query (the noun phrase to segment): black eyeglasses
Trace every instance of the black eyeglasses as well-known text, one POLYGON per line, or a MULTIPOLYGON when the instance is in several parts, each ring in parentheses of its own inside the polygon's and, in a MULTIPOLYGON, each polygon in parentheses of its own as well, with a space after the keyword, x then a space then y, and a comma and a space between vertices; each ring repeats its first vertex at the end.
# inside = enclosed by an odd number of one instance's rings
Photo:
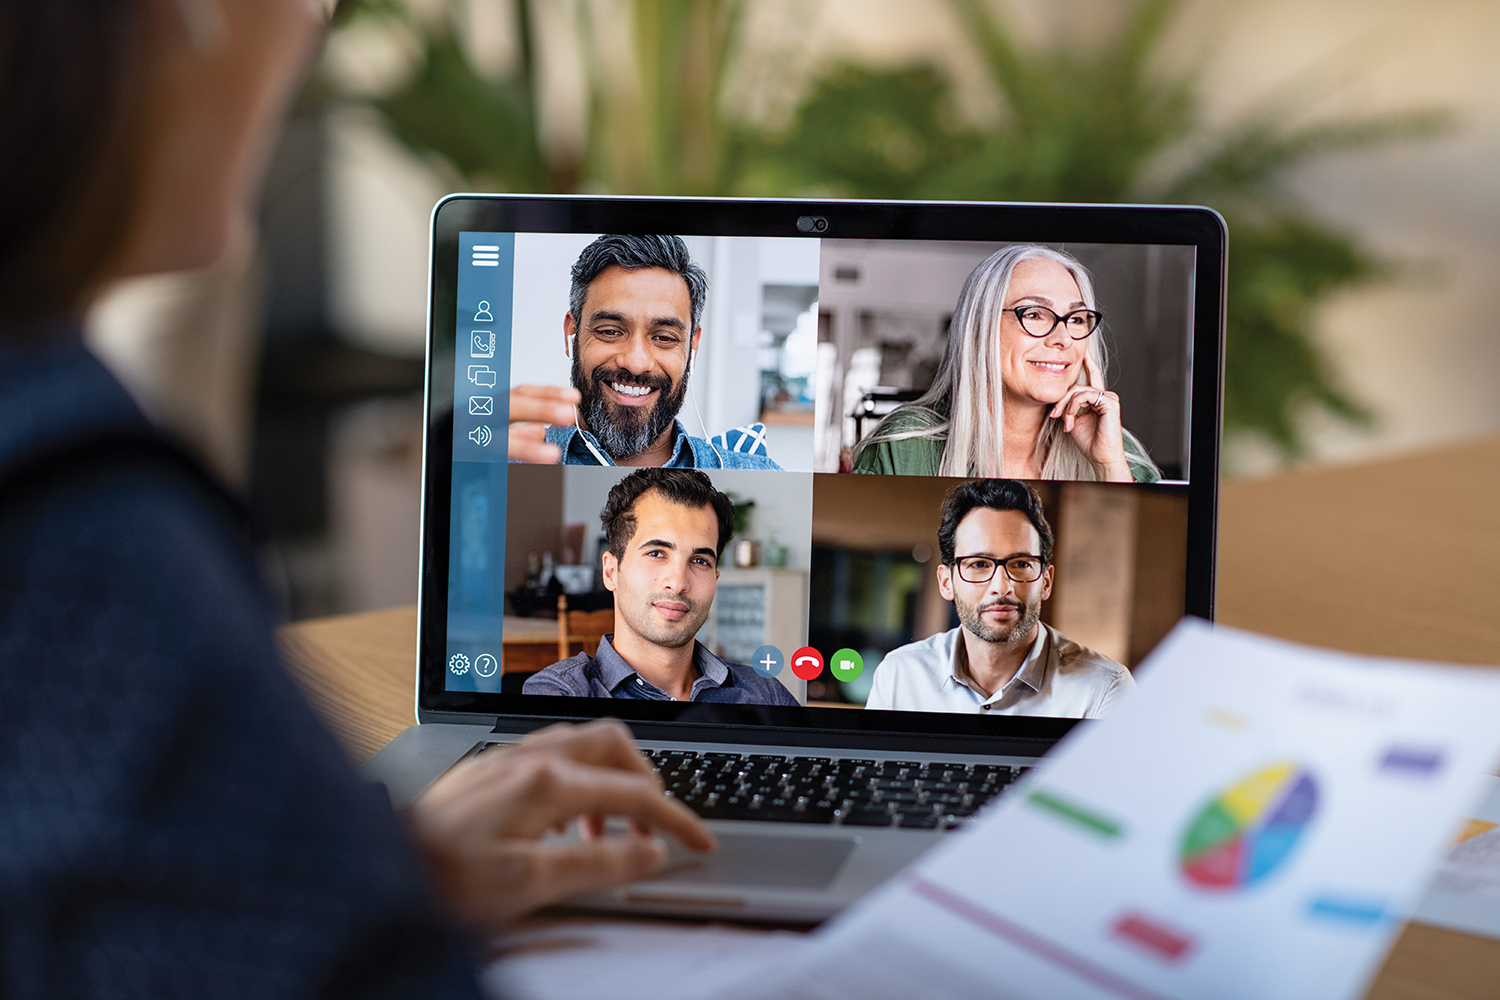
POLYGON ((1032 337, 1041 338, 1050 335, 1058 324, 1063 324, 1066 332, 1073 340, 1083 340, 1092 334, 1103 320, 1103 313, 1088 309, 1074 311, 1061 316, 1046 307, 1035 305, 1014 307, 1008 311, 1015 315, 1023 330, 1032 337))
POLYGON ((1002 568, 1007 578, 1017 583, 1035 582, 1042 575, 1045 565, 1040 556, 1022 555, 1001 560, 986 556, 959 557, 953 561, 961 580, 973 584, 982 584, 990 582, 997 570, 1002 568))

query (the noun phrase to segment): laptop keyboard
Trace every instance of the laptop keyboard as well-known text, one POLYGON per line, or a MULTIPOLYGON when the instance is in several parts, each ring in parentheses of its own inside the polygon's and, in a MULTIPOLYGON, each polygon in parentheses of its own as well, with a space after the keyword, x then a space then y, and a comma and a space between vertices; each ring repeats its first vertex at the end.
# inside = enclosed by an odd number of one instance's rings
POLYGON ((662 778, 668 794, 677 798, 705 819, 759 820, 869 827, 940 829, 959 826, 1029 769, 1000 765, 901 761, 664 750, 644 751, 662 778))

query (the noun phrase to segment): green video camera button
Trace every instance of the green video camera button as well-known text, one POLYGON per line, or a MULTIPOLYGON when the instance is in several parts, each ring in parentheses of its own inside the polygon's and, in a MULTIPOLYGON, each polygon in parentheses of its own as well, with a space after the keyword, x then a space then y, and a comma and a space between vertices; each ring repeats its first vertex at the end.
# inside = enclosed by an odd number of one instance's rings
POLYGON ((829 660, 829 667, 834 677, 838 680, 846 683, 851 682, 859 678, 863 670, 863 661, 861 655, 853 649, 843 648, 836 651, 829 660))

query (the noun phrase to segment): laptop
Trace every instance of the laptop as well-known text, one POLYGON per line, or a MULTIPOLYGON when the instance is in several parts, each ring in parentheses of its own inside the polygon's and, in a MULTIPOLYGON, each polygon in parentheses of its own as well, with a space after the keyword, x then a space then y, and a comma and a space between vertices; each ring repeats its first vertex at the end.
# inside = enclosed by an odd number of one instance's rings
POLYGON ((627 722, 673 793, 707 820, 722 845, 711 857, 674 852, 659 877, 576 902, 609 911, 813 922, 839 911, 971 819, 1076 726, 1129 692, 1131 670, 1183 615, 1213 618, 1218 457, 1221 422, 1226 230, 1213 210, 1188 207, 453 195, 433 211, 416 715, 418 721, 364 765, 401 805, 457 762, 554 723, 613 717, 627 722), (713 497, 664 502, 670 530, 707 532, 708 541, 662 541, 650 558, 678 551, 696 584, 643 579, 639 527, 652 486, 630 493, 640 466, 701 469, 713 497), (582 393, 573 422, 528 431, 556 462, 519 461, 510 454, 510 391, 572 384, 582 393), (996 467, 993 453, 1022 451, 992 423, 996 412, 1033 417, 1047 438, 1026 462, 996 467), (640 650, 678 650, 671 682, 640 650), (969 472, 1029 467, 1020 480, 969 472))

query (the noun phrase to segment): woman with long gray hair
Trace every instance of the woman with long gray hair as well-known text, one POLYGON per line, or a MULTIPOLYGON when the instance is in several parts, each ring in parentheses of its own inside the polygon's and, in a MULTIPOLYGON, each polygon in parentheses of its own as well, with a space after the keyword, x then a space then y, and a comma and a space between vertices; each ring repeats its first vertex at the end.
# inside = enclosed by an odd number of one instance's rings
POLYGON ((1120 398, 1105 386, 1106 351, 1100 331, 1103 315, 1096 305, 1092 281, 1084 266, 1068 254, 1039 245, 1017 243, 990 255, 967 278, 955 307, 946 352, 929 391, 887 416, 855 450, 853 472, 907 475, 1142 482, 1156 482, 1162 475, 1142 444, 1122 426, 1120 398))

